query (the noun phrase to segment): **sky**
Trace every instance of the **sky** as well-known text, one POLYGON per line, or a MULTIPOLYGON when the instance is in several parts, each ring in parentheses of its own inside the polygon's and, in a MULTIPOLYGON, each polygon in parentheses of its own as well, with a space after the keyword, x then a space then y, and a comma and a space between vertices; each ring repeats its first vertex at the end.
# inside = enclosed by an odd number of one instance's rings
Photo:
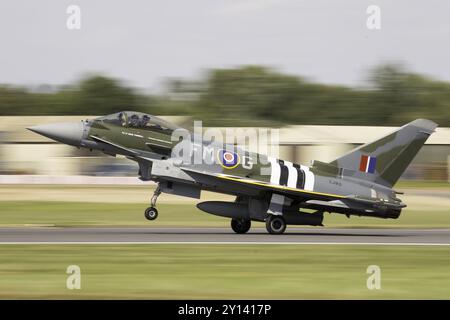
POLYGON ((36 1, 14 0, 1 0, 0 8, 0 83, 27 85, 49 84, 54 85, 70 83, 89 73, 100 73, 122 79, 130 85, 148 90, 157 90, 167 78, 199 79, 209 68, 227 68, 250 64, 269 66, 281 72, 301 76, 316 82, 357 86, 364 85, 371 67, 388 62, 402 62, 408 69, 450 82, 450 1, 446 0, 343 0, 339 1, 331 0, 188 0, 137 0, 119 1, 95 0, 42 0, 36 1), (371 4, 380 7, 380 29, 369 30, 366 23, 369 15, 366 11, 371 4), (80 7, 80 29, 71 30, 66 27, 70 15, 66 11, 71 4, 80 7))

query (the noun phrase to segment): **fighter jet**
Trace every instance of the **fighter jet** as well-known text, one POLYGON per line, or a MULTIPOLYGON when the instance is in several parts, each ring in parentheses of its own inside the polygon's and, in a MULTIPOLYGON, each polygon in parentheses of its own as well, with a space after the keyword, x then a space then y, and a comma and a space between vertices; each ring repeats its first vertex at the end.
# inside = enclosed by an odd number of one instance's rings
POLYGON ((283 234, 287 225, 301 225, 322 226, 324 213, 329 213, 397 219, 406 205, 397 197, 398 192, 392 188, 438 124, 429 120, 418 119, 373 142, 365 144, 330 162, 313 161, 310 167, 247 151, 242 148, 220 142, 198 140, 195 136, 173 124, 151 115, 130 111, 126 111, 79 122, 38 125, 28 129, 53 140, 77 147, 100 151, 108 155, 122 155, 139 164, 139 179, 146 181, 153 180, 157 186, 144 216, 149 220, 155 220, 158 215, 156 204, 159 194, 166 193, 200 199, 202 189, 235 196, 235 202, 217 201, 199 202, 196 207, 206 212, 231 219, 231 227, 234 232, 241 234, 248 232, 251 227, 251 221, 265 222, 267 231, 271 234, 283 234))

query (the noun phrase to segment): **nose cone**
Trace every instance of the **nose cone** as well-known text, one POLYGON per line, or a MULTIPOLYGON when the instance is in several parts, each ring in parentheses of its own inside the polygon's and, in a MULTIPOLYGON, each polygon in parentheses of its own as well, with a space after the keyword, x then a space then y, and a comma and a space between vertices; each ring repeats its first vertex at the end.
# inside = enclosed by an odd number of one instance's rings
POLYGON ((55 123, 35 126, 28 128, 27 129, 44 136, 56 141, 76 146, 80 145, 83 133, 83 123, 80 121, 78 122, 55 123))

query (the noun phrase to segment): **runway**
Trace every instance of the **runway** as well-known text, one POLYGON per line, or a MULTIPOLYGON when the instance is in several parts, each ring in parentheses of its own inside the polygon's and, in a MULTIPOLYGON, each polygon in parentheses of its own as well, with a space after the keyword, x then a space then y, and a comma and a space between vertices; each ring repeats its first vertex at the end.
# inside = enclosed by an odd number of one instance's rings
POLYGON ((0 245, 9 244, 312 244, 339 244, 346 245, 350 244, 371 245, 427 245, 450 246, 450 229, 350 229, 302 228, 290 227, 284 235, 269 235, 264 228, 254 228, 247 234, 239 235, 227 228, 180 228, 104 227, 72 228, 50 227, 13 227, 9 228, 0 228, 0 245))

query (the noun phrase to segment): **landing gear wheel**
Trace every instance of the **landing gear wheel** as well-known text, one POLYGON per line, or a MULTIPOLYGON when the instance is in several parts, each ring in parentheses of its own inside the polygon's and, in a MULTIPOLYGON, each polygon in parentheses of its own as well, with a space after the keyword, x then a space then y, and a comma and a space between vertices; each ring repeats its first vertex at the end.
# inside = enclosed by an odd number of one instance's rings
POLYGON ((144 214, 146 219, 151 220, 155 220, 158 216, 158 210, 155 208, 157 199, 158 197, 161 193, 161 189, 158 182, 157 188, 155 190, 151 199, 151 206, 146 209, 144 214))
POLYGON ((272 215, 271 215, 267 218, 266 223, 266 227, 267 231, 271 234, 283 234, 286 228, 286 224, 285 221, 282 216, 272 215))
POLYGON ((150 207, 145 210, 145 218, 149 220, 154 220, 158 217, 158 213, 157 209, 153 207, 150 207))
POLYGON ((231 222, 231 227, 234 232, 238 234, 243 234, 248 232, 251 227, 251 220, 244 220, 232 219, 231 222))

